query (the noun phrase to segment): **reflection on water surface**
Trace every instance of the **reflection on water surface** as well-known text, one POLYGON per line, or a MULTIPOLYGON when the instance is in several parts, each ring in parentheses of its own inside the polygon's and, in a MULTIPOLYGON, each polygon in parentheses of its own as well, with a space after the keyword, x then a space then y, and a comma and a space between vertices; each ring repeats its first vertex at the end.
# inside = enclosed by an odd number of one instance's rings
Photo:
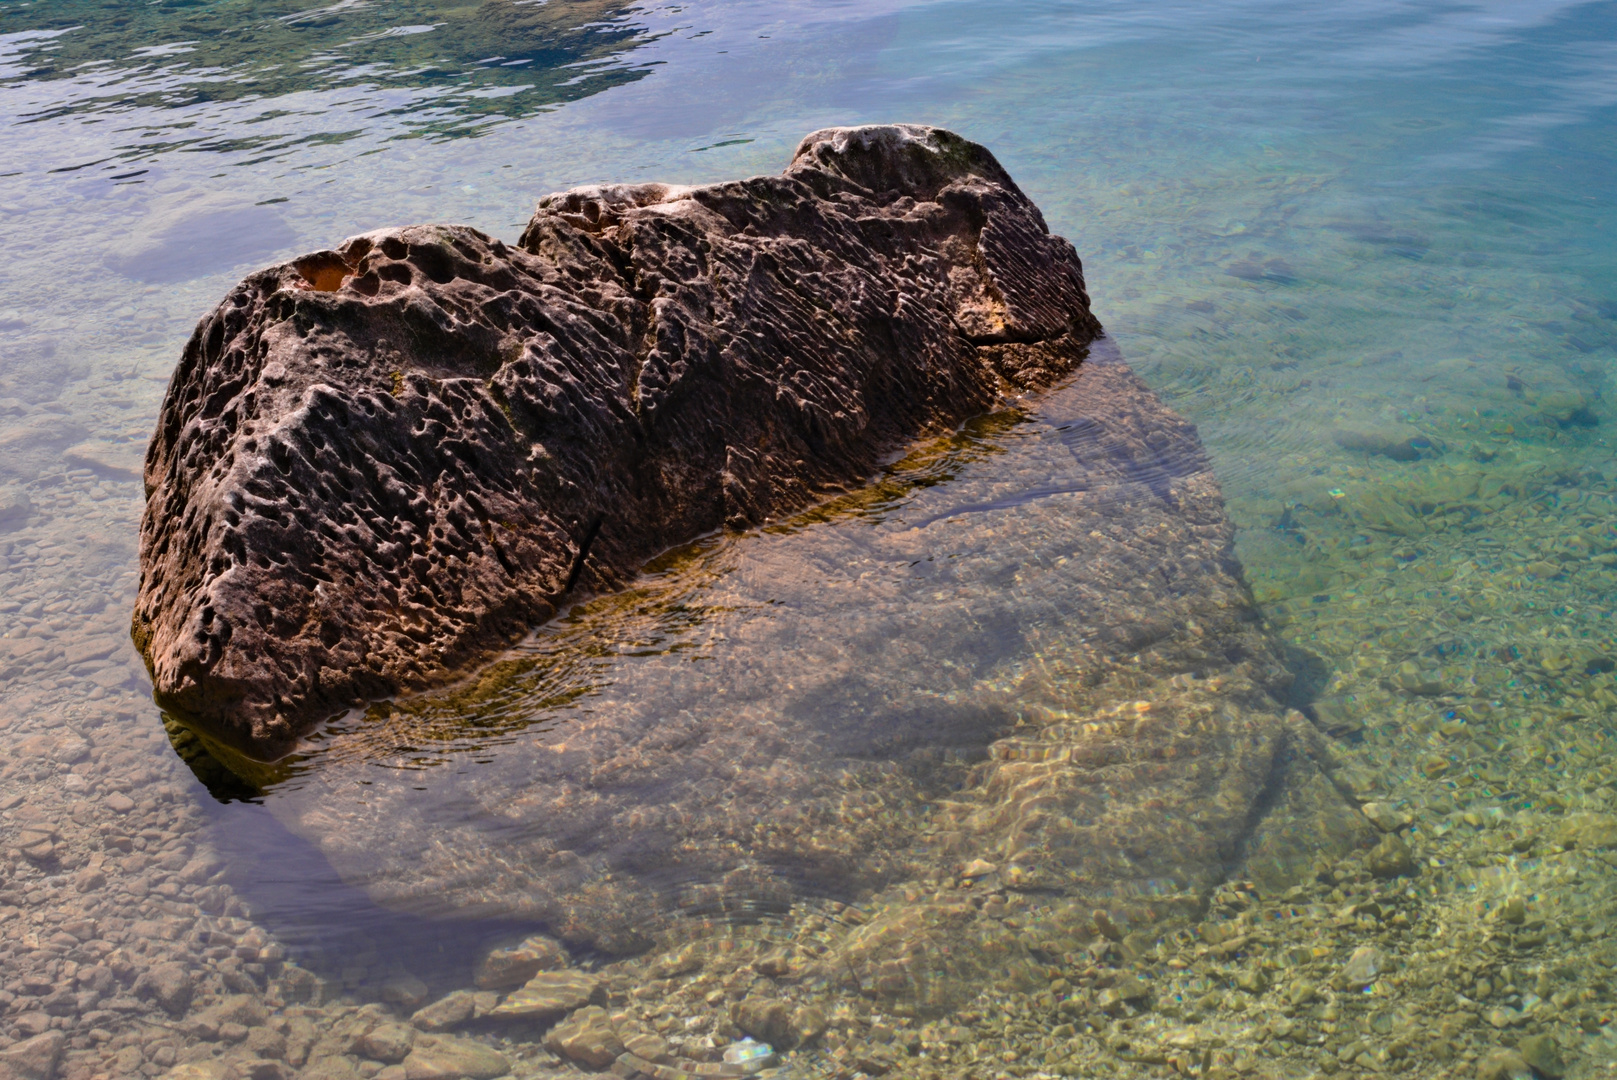
POLYGON ((380 114, 400 117, 405 132, 442 137, 474 134, 489 123, 531 114, 643 76, 646 69, 628 67, 621 55, 646 39, 644 27, 629 20, 627 5, 599 0, 492 0, 454 5, 396 0, 324 4, 298 0, 157 0, 151 3, 107 4, 94 0, 0 4, 0 81, 21 89, 40 82, 66 84, 19 118, 29 123, 87 114, 127 115, 133 110, 161 110, 128 133, 118 157, 132 159, 176 150, 274 154, 299 144, 340 143, 361 135, 375 117, 352 116, 356 129, 253 134, 254 126, 290 113, 279 100, 304 91, 408 89, 411 93, 381 107, 380 114), (257 115, 239 115, 236 137, 193 134, 189 115, 205 105, 253 103, 257 115))

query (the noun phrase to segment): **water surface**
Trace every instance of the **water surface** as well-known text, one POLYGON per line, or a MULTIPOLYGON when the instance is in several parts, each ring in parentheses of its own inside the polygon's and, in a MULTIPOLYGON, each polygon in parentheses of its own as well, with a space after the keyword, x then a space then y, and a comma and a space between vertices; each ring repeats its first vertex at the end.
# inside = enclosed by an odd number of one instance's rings
MULTIPOLYGON (((161 905, 212 904, 217 883, 157 881, 151 868, 179 835, 231 867, 217 919, 257 914, 281 941, 321 941, 306 957, 362 998, 396 969, 376 942, 423 930, 340 883, 343 871, 283 827, 272 803, 218 803, 175 754, 125 633, 135 585, 140 459, 171 368, 195 321, 247 270, 376 226, 460 220, 511 240, 541 194, 597 180, 697 182, 779 169, 802 134, 828 124, 901 120, 943 124, 989 146, 1085 259, 1096 310, 1127 360, 1199 430, 1236 524, 1244 571, 1269 626, 1289 644, 1317 718, 1361 739, 1350 785, 1364 797, 1411 806, 1433 847, 1498 828, 1545 836, 1565 813, 1603 812, 1609 796, 1617 459, 1608 447, 1617 316, 1613 118, 1617 99, 1617 6, 1610 3, 1325 4, 893 3, 279 3, 33 4, 0 2, 0 213, 7 257, 0 270, 0 727, 11 783, 64 830, 56 862, 14 855, 0 882, 32 912, 70 903, 69 879, 99 854, 142 884, 107 900, 156 920, 190 918, 161 905), (111 843, 102 808, 114 792, 153 802, 157 834, 111 843), (336 925, 373 927, 373 936, 320 936, 336 925)), ((696 577, 689 597, 646 624, 643 610, 580 614, 585 632, 659 647, 708 625, 696 613, 733 597, 696 577)), ((596 675, 561 666, 523 697, 562 710, 596 675)), ((1506 883, 1433 868, 1428 875, 1491 904, 1506 883)), ((1584 893, 1539 889, 1548 863, 1516 888, 1552 914, 1584 893)), ((6 970, 47 963, 18 942, 6 970)))

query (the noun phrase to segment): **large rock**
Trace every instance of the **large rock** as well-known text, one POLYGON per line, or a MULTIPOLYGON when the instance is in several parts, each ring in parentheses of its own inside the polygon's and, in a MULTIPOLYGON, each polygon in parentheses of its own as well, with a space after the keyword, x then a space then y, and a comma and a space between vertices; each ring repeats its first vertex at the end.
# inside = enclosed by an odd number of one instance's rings
MULTIPOLYGON (((633 586, 577 604, 505 660, 452 687, 376 705, 361 719, 329 726, 297 763, 296 782, 263 789, 266 809, 317 846, 332 868, 382 903, 434 917, 489 918, 541 928, 577 952, 699 947, 707 929, 828 905, 827 953, 795 959, 807 984, 845 987, 893 1012, 941 1016, 984 991, 1047 989, 1050 958, 1096 947, 1138 956, 1231 875, 1278 888, 1381 834, 1336 785, 1348 757, 1288 702, 1291 676, 1242 579, 1220 490, 1194 430, 1133 375, 1110 339, 1094 339, 1072 376, 915 447, 870 484, 763 529, 716 535, 653 562, 633 586), (1037 912, 1011 917, 972 896, 1036 897, 1037 912)), ((812 493, 787 481, 861 455, 881 431, 921 431, 953 406, 981 408, 1001 386, 1036 383, 1077 358, 1083 333, 1032 314, 1016 284, 1065 265, 1067 277, 1038 286, 1076 321, 1084 311, 1071 259, 1016 262, 1010 254, 1056 250, 1023 200, 968 147, 944 155, 944 136, 889 132, 813 139, 787 177, 682 193, 598 191, 551 200, 527 235, 548 263, 507 252, 501 265, 534 268, 553 329, 487 375, 516 420, 479 411, 488 381, 444 378, 418 393, 463 395, 437 416, 439 444, 398 439, 416 485, 433 445, 469 447, 467 408, 493 432, 537 431, 514 379, 583 334, 570 266, 599 290, 590 325, 609 345, 624 323, 598 316, 607 306, 657 319, 620 412, 588 413, 589 395, 558 396, 538 442, 551 457, 442 468, 419 505, 434 514, 470 489, 503 536, 563 520, 491 491, 501 477, 571 477, 568 499, 663 527, 673 489, 703 491, 713 522, 734 511, 753 521, 812 493), (865 401, 862 421, 827 413, 791 474, 776 451, 799 437, 792 386, 827 403, 865 401), (691 462, 709 445, 673 419, 709 407, 719 479, 705 489, 666 441, 677 430, 691 462), (598 451, 590 473, 575 447, 612 447, 623 431, 646 439, 641 488, 623 487, 618 458, 598 451), (783 341, 805 341, 778 400, 746 397, 783 341), (662 372, 678 325, 687 366, 666 397, 646 373, 662 372), (1028 234, 1008 245, 1000 206, 1024 208, 1028 234), (787 239, 780 223, 809 220, 837 232, 787 239), (903 397, 918 404, 901 423, 873 403, 903 397), (875 197, 901 183, 868 175, 880 164, 917 195, 875 197), (890 339, 846 313, 879 309, 890 339), (765 336, 713 338, 715 320, 765 336), (997 263, 1024 267, 988 292, 997 263), (806 296, 826 305, 817 321, 798 304, 806 296), (816 350, 835 337, 854 359, 816 350)), ((342 440, 315 413, 291 411, 279 430, 320 430, 326 447, 282 458, 305 506, 373 505, 363 477, 336 468, 339 447, 382 458, 360 411, 342 440), (316 484, 313 461, 350 480, 352 497, 316 484)), ((400 255, 351 254, 359 275, 334 294, 277 285, 293 320, 266 349, 290 356, 299 304, 369 311, 367 273, 433 266, 420 232, 388 235, 400 255)), ((459 560, 430 565, 418 611, 439 620, 432 587, 455 581, 462 614, 475 611, 500 559, 462 534, 459 560)), ((332 542, 316 598, 395 587, 364 579, 375 544, 332 542)), ((636 539, 604 523, 579 578, 607 585, 636 539)), ((458 306, 466 341, 499 304, 539 305, 513 284, 501 297, 458 306)), ((507 1011, 567 1008, 547 973, 507 1011)), ((405 376, 369 399, 401 411, 417 392, 405 376)), ((303 525, 262 512, 252 528, 289 535, 303 525)), ((431 293, 476 296, 470 261, 461 277, 431 293)), ((326 353, 325 386, 359 378, 326 353)), ((328 662, 356 669, 344 629, 328 662)), ((422 622, 422 641, 447 642, 446 622, 422 622)), ((446 531, 421 546, 422 561, 453 539, 446 531)), ((254 569, 247 576, 272 593, 283 584, 254 569)), ((370 618, 395 618, 380 591, 370 618)), ((310 285, 335 284, 307 261, 310 285)), ((273 460, 259 491, 282 482, 273 460)), ((212 580, 224 596, 238 566, 212 580)))
POLYGON ((869 474, 893 448, 987 410, 1004 391, 1041 386, 1076 366, 1096 333, 1078 258, 986 150, 940 129, 894 126, 819 131, 802 142, 785 174, 693 189, 658 185, 588 187, 545 198, 515 248, 467 227, 428 226, 379 231, 248 277, 198 326, 175 372, 146 461, 141 588, 132 627, 163 703, 256 757, 280 755, 302 731, 364 699, 427 687, 492 654, 553 613, 565 593, 619 585, 652 554, 719 526, 761 523, 869 474))

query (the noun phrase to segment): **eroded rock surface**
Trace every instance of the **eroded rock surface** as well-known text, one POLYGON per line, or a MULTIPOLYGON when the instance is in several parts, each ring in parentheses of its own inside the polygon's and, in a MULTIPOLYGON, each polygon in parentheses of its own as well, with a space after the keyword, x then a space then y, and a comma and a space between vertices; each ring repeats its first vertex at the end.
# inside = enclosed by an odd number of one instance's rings
POLYGON ((650 555, 718 526, 758 524, 870 473, 892 448, 985 411, 1004 390, 1041 386, 1075 366, 1100 328, 1090 313, 1079 260, 985 149, 938 129, 901 126, 819 131, 805 139, 785 173, 699 188, 597 186, 546 197, 515 248, 464 226, 423 226, 381 231, 248 277, 198 327, 173 378, 146 464, 141 587, 132 629, 164 703, 260 757, 281 754, 301 732, 361 700, 429 686, 486 657, 553 613, 563 593, 618 585, 650 555))

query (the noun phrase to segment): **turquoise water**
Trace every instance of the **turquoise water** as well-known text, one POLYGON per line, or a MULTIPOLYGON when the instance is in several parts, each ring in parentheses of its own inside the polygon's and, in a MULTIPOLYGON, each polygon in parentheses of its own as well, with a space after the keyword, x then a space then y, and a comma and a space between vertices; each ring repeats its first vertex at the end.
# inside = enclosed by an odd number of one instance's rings
MULTIPOLYGON (((251 916, 372 996, 383 969, 375 938, 329 941, 320 930, 370 919, 379 935, 430 932, 367 904, 368 871, 323 861, 305 786, 258 802, 217 803, 175 756, 126 633, 136 582, 141 455, 174 362, 196 321, 247 271, 371 228, 417 221, 462 221, 511 240, 545 192, 602 180, 704 182, 782 168, 800 136, 821 126, 898 120, 944 125, 988 146, 1083 256, 1096 312, 1134 369, 1200 431, 1237 528, 1237 549, 1269 627, 1307 656, 1320 720, 1360 734, 1355 790, 1429 814, 1434 845, 1474 814, 1531 832, 1540 809, 1606 810, 1617 627, 1613 374, 1617 369, 1617 3, 832 3, 526 4, 215 2, 100 5, 3 0, 0 15, 0 661, 0 739, 12 784, 66 821, 85 800, 160 788, 169 829, 193 830, 234 866, 232 918, 251 916), (66 732, 95 744, 88 758, 59 751, 66 732)), ((100 840, 54 864, 16 855, 1 884, 45 907, 100 840)), ((87 810, 85 836, 106 833, 87 810)))

